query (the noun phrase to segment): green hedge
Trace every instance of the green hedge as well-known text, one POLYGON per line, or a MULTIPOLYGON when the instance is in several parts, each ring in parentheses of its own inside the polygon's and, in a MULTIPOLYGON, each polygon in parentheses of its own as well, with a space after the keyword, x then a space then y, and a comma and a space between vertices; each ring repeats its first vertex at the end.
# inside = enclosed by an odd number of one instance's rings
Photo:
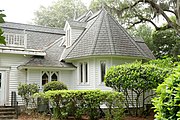
POLYGON ((161 68, 154 65, 148 64, 143 64, 140 62, 135 62, 133 63, 125 64, 111 67, 107 72, 105 76, 105 82, 106 86, 110 87, 117 91, 122 92, 125 96, 125 103, 126 107, 129 111, 130 114, 133 115, 135 114, 136 116, 141 115, 145 113, 144 108, 146 101, 148 97, 151 97, 151 95, 147 96, 145 96, 145 92, 146 92, 155 88, 161 83, 162 83, 167 76, 170 72, 169 69, 161 68), (143 104, 143 110, 139 109, 140 108, 140 104, 143 104), (130 107, 133 106, 135 109, 135 111, 132 111, 130 107), (132 96, 132 92, 133 92, 134 96, 132 96), (143 97, 143 99, 140 98, 143 97))
POLYGON ((106 116, 104 116, 108 119, 121 120, 124 111, 123 108, 123 104, 124 98, 122 94, 122 93, 110 91, 90 90, 57 90, 55 91, 48 91, 44 93, 40 93, 35 95, 38 97, 42 97, 48 99, 53 107, 54 111, 53 112, 54 118, 62 119, 62 120, 67 118, 67 116, 74 116, 78 119, 80 119, 82 115, 87 115, 89 116, 91 120, 97 119, 99 116, 99 111, 100 105, 106 105, 107 107, 106 116))
POLYGON ((53 81, 46 83, 44 86, 43 92, 45 92, 51 90, 67 90, 68 89, 66 85, 63 83, 59 81, 53 81))
POLYGON ((172 74, 168 77, 167 77, 163 83, 159 85, 157 89, 156 88, 157 98, 156 96, 153 100, 153 104, 155 109, 156 114, 155 116, 157 120, 180 120, 180 65, 177 70, 172 74))

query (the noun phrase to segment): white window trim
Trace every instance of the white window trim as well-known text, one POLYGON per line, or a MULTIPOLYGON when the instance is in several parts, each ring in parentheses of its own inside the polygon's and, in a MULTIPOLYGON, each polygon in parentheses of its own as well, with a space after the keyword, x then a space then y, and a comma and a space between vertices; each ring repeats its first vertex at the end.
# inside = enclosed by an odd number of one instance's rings
POLYGON ((78 64, 78 69, 77 74, 78 72, 77 77, 79 86, 80 85, 89 85, 90 84, 89 81, 90 81, 89 78, 89 72, 90 74, 89 66, 89 62, 87 61, 80 61, 78 64), (83 78, 82 80, 83 80, 81 83, 81 73, 80 68, 81 70, 80 65, 81 63, 83 66, 83 76, 82 74, 83 78), (87 81, 86 83, 86 78, 85 65, 87 62, 87 81))
POLYGON ((42 82, 42 77, 44 74, 45 72, 48 76, 48 82, 51 82, 51 78, 54 73, 57 75, 57 81, 59 81, 60 72, 58 71, 51 70, 47 71, 41 71, 40 82, 40 89, 42 90, 43 89, 42 82))
POLYGON ((101 63, 104 62, 105 62, 105 75, 107 72, 107 61, 108 60, 103 59, 99 60, 99 85, 103 85, 104 87, 105 83, 103 81, 102 83, 101 76, 101 63))
POLYGON ((3 35, 5 36, 5 40, 6 42, 7 40, 7 46, 14 47, 27 48, 27 34, 23 33, 25 34, 8 33, 5 32, 3 35), (23 45, 20 44, 22 42, 18 41, 20 43, 18 44, 14 44, 8 43, 9 42, 12 40, 15 42, 17 38, 20 38, 18 37, 23 37, 24 38, 23 41, 23 45), (9 37, 10 35, 14 37, 10 40, 9 41, 9 37), (7 37, 8 35, 8 39, 7 37), (14 40, 14 38, 15 38, 15 39, 14 40))
POLYGON ((67 48, 71 46, 71 39, 72 41, 71 34, 72 36, 71 31, 71 27, 69 25, 66 30, 66 48, 67 48))

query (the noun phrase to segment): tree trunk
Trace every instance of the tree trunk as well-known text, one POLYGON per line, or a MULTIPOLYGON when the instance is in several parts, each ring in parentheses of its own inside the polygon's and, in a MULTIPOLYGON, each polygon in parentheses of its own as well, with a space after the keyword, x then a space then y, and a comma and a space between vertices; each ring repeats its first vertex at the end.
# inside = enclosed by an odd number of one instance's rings
POLYGON ((177 9, 176 7, 177 13, 177 23, 180 27, 180 0, 177 0, 177 9))

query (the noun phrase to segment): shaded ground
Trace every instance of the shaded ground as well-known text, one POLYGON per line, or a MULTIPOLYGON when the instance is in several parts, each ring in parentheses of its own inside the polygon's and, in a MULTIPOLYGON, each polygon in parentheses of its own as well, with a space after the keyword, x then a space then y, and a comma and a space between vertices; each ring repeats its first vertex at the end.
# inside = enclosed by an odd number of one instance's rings
MULTIPOLYGON (((18 120, 49 120, 49 116, 45 115, 38 114, 34 115, 21 114, 18 118, 18 120)), ((152 114, 146 117, 147 118, 143 117, 139 117, 125 116, 123 120, 154 120, 154 115, 152 112, 152 114)), ((103 120, 102 118, 101 120, 103 120)))

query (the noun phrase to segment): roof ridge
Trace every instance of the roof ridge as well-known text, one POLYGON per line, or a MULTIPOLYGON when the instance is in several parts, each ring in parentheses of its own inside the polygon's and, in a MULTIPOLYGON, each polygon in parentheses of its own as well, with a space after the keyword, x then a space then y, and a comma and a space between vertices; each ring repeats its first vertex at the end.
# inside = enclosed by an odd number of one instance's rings
MULTIPOLYGON (((104 20, 103 21, 104 15, 103 13, 103 16, 102 16, 100 21, 102 22, 98 24, 100 25, 96 28, 100 28, 99 29, 96 36, 95 37, 93 44, 93 48, 91 52, 91 54, 93 54, 96 47, 97 39, 99 35, 101 27, 102 27, 102 24, 104 20)), ((100 13, 104 11, 101 10, 99 14, 102 14, 100 13)), ((100 17, 99 15, 96 20, 100 17)))
POLYGON ((145 57, 146 57, 146 55, 140 47, 138 46, 133 38, 134 37, 131 37, 123 27, 110 15, 108 16, 111 17, 113 21, 117 24, 118 24, 118 27, 126 34, 128 38, 131 38, 129 40, 133 43, 141 54, 145 57))
MULTIPOLYGON (((73 44, 74 44, 69 52, 65 57, 67 57, 70 53, 80 41, 85 34, 85 32, 86 34, 93 25, 98 18, 98 16, 94 22, 93 20, 93 23, 87 28, 89 29, 87 29, 83 32, 82 33, 77 39, 78 41, 74 42, 73 44), (79 39, 80 40, 78 40, 78 39, 79 39)), ((99 12, 99 14, 100 14, 100 13, 99 12)))
MULTIPOLYGON (((112 40, 112 32, 111 29, 107 29, 109 38, 111 44, 110 44, 112 46, 112 52, 115 54, 116 53, 115 48, 113 43, 113 40, 112 40)), ((107 22, 106 24, 108 26, 108 28, 110 28, 110 25, 109 25, 109 19, 108 16, 106 16, 107 22)), ((106 14, 107 15, 107 14, 106 14)))
MULTIPOLYGON (((29 26, 39 27, 44 28, 55 29, 62 30, 62 28, 54 27, 46 26, 33 24, 20 23, 16 22, 4 22, 6 23, 15 24, 19 24, 29 26)), ((3 24, 3 23, 2 22, 2 24, 3 24)))
POLYGON ((51 43, 46 47, 42 50, 45 51, 47 50, 51 47, 62 39, 63 39, 64 36, 63 36, 59 38, 58 39, 51 43))

